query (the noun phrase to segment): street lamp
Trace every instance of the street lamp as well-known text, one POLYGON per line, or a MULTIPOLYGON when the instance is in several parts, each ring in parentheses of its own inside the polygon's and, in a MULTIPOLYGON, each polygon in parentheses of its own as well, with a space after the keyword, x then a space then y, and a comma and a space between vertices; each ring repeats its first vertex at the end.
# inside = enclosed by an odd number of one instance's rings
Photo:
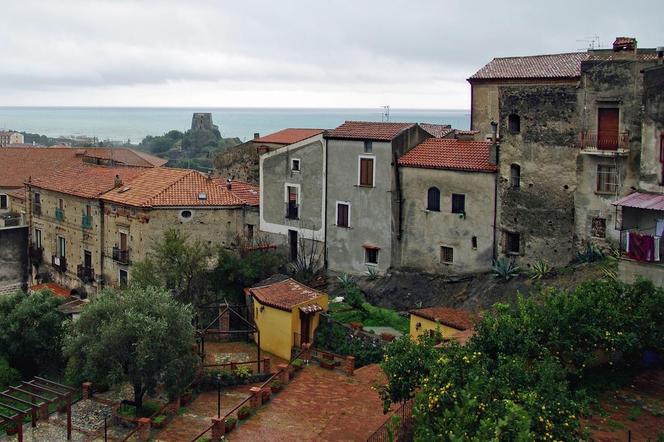
POLYGON ((217 408, 217 418, 220 419, 221 405, 221 374, 217 372, 216 378, 217 376, 217 391, 218 395, 217 408))
POLYGON ((111 413, 110 412, 110 408, 107 407, 103 409, 104 425, 104 441, 106 442, 108 441, 107 432, 107 420, 111 413))

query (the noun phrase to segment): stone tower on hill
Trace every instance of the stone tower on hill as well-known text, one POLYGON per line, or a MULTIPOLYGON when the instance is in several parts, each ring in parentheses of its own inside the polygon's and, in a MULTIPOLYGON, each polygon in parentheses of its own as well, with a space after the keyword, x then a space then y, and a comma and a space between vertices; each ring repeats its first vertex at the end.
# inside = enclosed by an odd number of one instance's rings
POLYGON ((212 121, 212 113, 194 113, 192 119, 191 130, 212 130, 217 129, 218 131, 218 126, 214 125, 212 121))

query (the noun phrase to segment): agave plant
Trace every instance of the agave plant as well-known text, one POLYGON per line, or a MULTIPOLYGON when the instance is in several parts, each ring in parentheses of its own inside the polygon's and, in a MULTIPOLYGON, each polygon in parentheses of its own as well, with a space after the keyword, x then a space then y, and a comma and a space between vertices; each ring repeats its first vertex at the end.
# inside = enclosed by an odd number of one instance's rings
POLYGON ((372 266, 367 266, 367 270, 366 272, 368 279, 372 281, 378 278, 379 276, 379 274, 376 268, 372 266))
POLYGON ((352 276, 347 273, 344 273, 339 276, 337 276, 337 279, 345 291, 346 290, 355 285, 355 280, 352 276))
POLYGON ((515 264, 514 260, 503 256, 493 261, 492 271, 495 277, 502 279, 506 281, 511 279, 516 276, 519 272, 519 267, 515 264))
POLYGON ((603 252, 588 241, 585 246, 584 250, 577 252, 577 260, 582 263, 589 263, 598 261, 603 260, 604 256, 603 252))
POLYGON ((539 260, 535 263, 534 263, 529 273, 530 279, 534 281, 542 279, 552 275, 554 271, 554 267, 549 264, 543 260, 539 260))

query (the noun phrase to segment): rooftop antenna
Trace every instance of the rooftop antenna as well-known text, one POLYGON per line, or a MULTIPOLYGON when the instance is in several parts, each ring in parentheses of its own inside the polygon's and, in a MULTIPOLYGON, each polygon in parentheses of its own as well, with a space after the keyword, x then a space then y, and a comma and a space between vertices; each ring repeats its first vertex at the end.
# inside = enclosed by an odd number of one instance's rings
POLYGON ((602 46, 599 35, 595 35, 593 36, 589 36, 582 39, 579 39, 575 41, 577 42, 581 42, 586 43, 587 47, 583 48, 581 48, 577 49, 581 51, 584 50, 591 50, 600 49, 602 46))
POLYGON ((383 110, 382 118, 382 122, 390 122, 390 106, 388 105, 384 105, 386 106, 382 106, 383 110))

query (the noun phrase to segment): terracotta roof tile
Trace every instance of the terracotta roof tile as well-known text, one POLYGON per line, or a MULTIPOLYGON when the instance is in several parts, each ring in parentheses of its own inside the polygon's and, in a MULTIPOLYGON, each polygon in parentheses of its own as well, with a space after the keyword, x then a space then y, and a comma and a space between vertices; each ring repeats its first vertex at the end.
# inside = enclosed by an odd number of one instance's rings
POLYGON ((30 289, 31 292, 35 292, 43 290, 48 290, 52 292, 56 296, 64 298, 68 298, 71 297, 71 292, 70 290, 59 285, 55 283, 49 282, 51 283, 44 283, 31 286, 30 289))
POLYGON ((420 127, 435 138, 443 138, 455 130, 449 125, 438 124, 424 123, 420 123, 420 127))
POLYGON ((146 170, 134 179, 124 183, 124 186, 112 190, 100 197, 105 201, 120 204, 141 207, 190 207, 239 206, 246 205, 244 201, 226 189, 225 185, 220 184, 219 180, 211 179, 199 172, 191 170, 166 168, 154 168, 146 170))
POLYGON ((407 129, 413 127, 416 123, 398 123, 347 121, 334 129, 326 133, 325 137, 333 139, 348 139, 363 140, 390 141, 407 129))
POLYGON ((292 144, 306 139, 322 133, 323 129, 288 128, 251 141, 258 143, 285 144, 284 145, 292 144))
POLYGON ((125 182, 129 181, 148 169, 135 167, 119 166, 111 167, 94 165, 82 163, 59 170, 54 171, 49 174, 32 179, 30 186, 85 198, 95 198, 114 188, 116 175, 119 175, 121 179, 125 182))
POLYGON ((246 289, 245 293, 252 295, 262 304, 286 311, 290 311, 299 304, 316 299, 322 296, 327 296, 327 295, 298 282, 291 278, 287 279, 262 286, 246 289))
MULTIPOLYGON (((232 179, 230 192, 234 195, 242 200, 246 205, 253 206, 258 206, 260 202, 260 197, 259 186, 245 182, 232 179)), ((228 190, 227 181, 219 178, 214 178, 220 185, 225 186, 228 190)))
POLYGON ((133 149, 121 147, 111 148, 89 148, 75 148, 78 150, 82 150, 84 157, 97 158, 107 160, 111 160, 111 159, 124 165, 144 167, 160 167, 165 165, 169 161, 153 155, 133 149))
POLYGON ((466 311, 452 308, 436 307, 432 307, 413 310, 409 313, 432 321, 436 321, 444 325, 460 330, 467 330, 472 328, 474 324, 470 316, 466 311))
POLYGON ((539 79, 562 78, 578 78, 581 74, 581 62, 587 59, 589 55, 586 51, 569 53, 515 57, 495 58, 470 77, 469 80, 497 79, 539 79))
POLYGON ((415 147, 401 157, 398 162, 400 166, 426 168, 461 170, 485 172, 493 172, 497 170, 496 165, 489 163, 491 143, 486 141, 468 141, 453 139, 430 138, 415 147))
POLYGON ((48 174, 56 170, 65 168, 82 162, 81 157, 76 155, 76 150, 69 148, 10 148, 6 147, 0 149, 0 187, 23 187, 25 181, 30 177, 37 177, 48 174))

